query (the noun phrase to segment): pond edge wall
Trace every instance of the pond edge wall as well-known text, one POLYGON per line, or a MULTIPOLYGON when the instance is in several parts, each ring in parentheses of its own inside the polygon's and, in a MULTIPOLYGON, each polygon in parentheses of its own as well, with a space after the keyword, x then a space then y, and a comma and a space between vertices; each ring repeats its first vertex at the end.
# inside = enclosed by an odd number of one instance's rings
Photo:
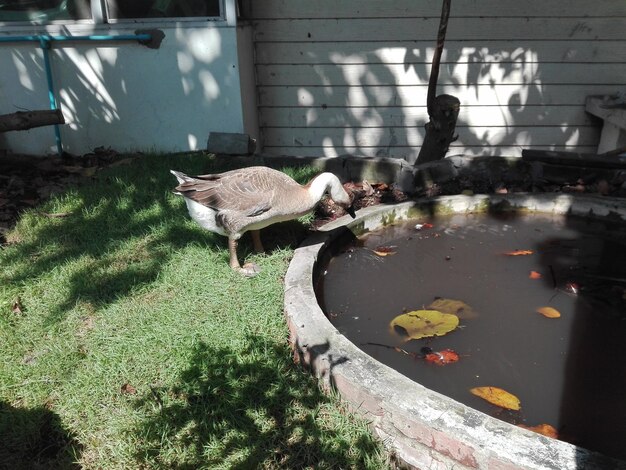
POLYGON ((559 440, 549 438, 498 420, 424 387, 367 355, 336 330, 319 307, 313 288, 316 266, 330 244, 349 230, 357 235, 400 219, 410 218, 421 213, 480 212, 491 210, 514 210, 613 218, 626 221, 626 201, 612 198, 543 194, 518 194, 510 195, 448 196, 414 202, 369 207, 359 211, 355 220, 344 217, 326 226, 297 249, 285 277, 285 312, 295 359, 321 379, 325 387, 335 389, 353 410, 363 414, 369 422, 373 431, 402 464, 416 469, 556 469, 626 469, 626 462, 618 461, 559 440))

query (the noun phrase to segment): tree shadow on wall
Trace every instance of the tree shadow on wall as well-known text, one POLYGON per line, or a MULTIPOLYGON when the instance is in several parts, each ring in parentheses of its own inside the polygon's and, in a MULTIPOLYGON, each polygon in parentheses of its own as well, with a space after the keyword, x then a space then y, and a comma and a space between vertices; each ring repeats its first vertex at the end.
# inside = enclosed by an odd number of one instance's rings
POLYGON ((346 441, 341 432, 325 424, 325 409, 331 402, 312 377, 297 370, 295 365, 289 361, 291 353, 286 345, 268 344, 258 337, 248 337, 248 347, 241 349, 226 347, 215 348, 205 343, 198 344, 190 358, 188 368, 181 373, 177 384, 171 387, 152 387, 152 391, 137 402, 137 406, 149 416, 135 431, 143 445, 137 450, 136 459, 139 465, 151 465, 158 457, 163 443, 186 449, 185 458, 172 463, 172 468, 194 468, 220 465, 232 468, 366 468, 368 459, 378 451, 378 446, 366 430, 346 441))
MULTIPOLYGON (((339 42, 335 45, 329 37, 327 51, 318 46, 311 51, 306 50, 304 41, 284 53, 294 53, 295 63, 287 65, 287 59, 276 59, 276 64, 258 64, 261 83, 260 109, 261 123, 268 151, 284 152, 291 150, 299 154, 333 156, 348 154, 383 157, 404 158, 413 164, 425 135, 424 126, 427 121, 426 98, 433 41, 420 40, 376 41, 375 35, 366 42, 339 42), (295 56, 296 47, 301 47, 300 56, 295 56)), ((583 113, 585 96, 596 91, 581 80, 575 80, 569 88, 562 85, 574 61, 566 57, 589 56, 582 42, 562 42, 557 46, 548 41, 521 40, 499 47, 488 39, 468 40, 448 40, 441 68, 438 92, 451 94, 461 98, 461 112, 457 124, 458 141, 452 144, 449 154, 464 152, 470 155, 518 155, 523 147, 560 149, 578 147, 582 150, 593 150, 599 137, 599 126, 583 113), (561 49, 566 58, 556 56, 561 49)))

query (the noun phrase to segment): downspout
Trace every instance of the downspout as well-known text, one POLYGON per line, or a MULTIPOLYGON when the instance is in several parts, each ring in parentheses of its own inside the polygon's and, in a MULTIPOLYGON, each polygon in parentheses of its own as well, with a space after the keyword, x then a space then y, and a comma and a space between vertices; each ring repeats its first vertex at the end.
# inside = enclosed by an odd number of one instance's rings
MULTIPOLYGON (((48 89, 48 96, 51 110, 58 110, 58 102, 56 97, 49 54, 53 42, 80 42, 103 41, 136 41, 150 48, 159 48, 164 35, 159 29, 133 34, 106 35, 65 36, 59 35, 31 35, 9 36, 0 36, 0 43, 33 42, 38 43, 43 52, 44 64, 48 89)), ((63 153, 63 148, 59 124, 54 124, 54 129, 57 152, 60 157, 63 153)))

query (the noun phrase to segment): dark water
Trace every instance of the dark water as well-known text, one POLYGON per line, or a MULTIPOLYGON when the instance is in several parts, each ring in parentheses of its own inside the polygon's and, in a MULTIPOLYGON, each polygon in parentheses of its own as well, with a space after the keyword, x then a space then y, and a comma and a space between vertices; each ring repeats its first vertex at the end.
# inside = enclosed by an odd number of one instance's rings
POLYGON ((561 216, 502 216, 470 215, 414 221, 372 233, 333 258, 318 283, 318 297, 323 309, 336 327, 365 352, 421 384, 486 413, 512 423, 533 426, 546 423, 558 429, 560 439, 626 460, 626 229, 603 221, 561 216), (461 319, 459 328, 443 337, 406 341, 389 329, 389 321, 405 311, 422 309, 437 297, 461 300, 473 308, 477 315, 470 319, 461 319), (478 386, 496 386, 515 394, 522 402, 521 412, 505 411, 469 393, 469 389, 478 386), (442 367, 369 342, 398 347, 417 354, 425 345, 436 351, 450 348, 462 355, 459 362, 442 367), (559 319, 548 319, 537 313, 536 308, 550 306, 562 312, 559 319), (379 257, 371 250, 381 245, 394 245, 395 255, 379 257), (502 254, 517 249, 534 250, 532 255, 511 257, 502 254), (430 229, 414 230, 417 222, 434 224, 430 229), (529 279, 530 270, 542 273, 542 279, 529 279))

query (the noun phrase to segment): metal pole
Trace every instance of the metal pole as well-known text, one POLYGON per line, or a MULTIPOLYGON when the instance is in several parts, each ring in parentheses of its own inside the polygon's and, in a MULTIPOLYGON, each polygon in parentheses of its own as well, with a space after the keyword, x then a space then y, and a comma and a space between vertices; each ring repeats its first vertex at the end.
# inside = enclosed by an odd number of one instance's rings
MULTIPOLYGON (((54 88, 51 66, 50 64, 49 51, 51 47, 51 43, 46 36, 40 36, 40 41, 39 39, 40 46, 43 52, 44 64, 48 88, 48 96, 51 110, 57 110, 58 108, 54 88)), ((58 124, 54 124, 55 141, 58 155, 62 157, 63 149, 61 137, 60 128, 58 124)))

